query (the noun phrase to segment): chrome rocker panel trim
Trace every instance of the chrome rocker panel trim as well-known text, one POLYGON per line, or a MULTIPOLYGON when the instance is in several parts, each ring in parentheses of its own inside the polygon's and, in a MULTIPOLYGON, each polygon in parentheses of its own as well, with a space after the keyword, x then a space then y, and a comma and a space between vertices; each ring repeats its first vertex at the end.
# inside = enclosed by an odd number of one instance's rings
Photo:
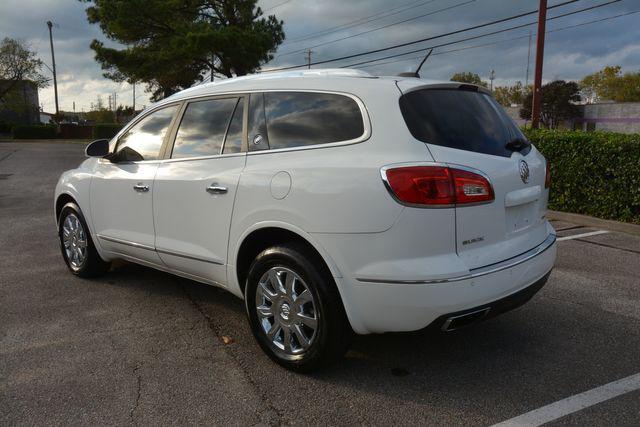
POLYGON ((159 253, 193 260, 205 262, 218 265, 224 265, 224 263, 218 260, 193 256, 178 252, 166 250, 167 249, 156 248, 146 245, 117 238, 102 235, 98 234, 97 237, 102 240, 129 246, 141 249, 153 251, 159 253))

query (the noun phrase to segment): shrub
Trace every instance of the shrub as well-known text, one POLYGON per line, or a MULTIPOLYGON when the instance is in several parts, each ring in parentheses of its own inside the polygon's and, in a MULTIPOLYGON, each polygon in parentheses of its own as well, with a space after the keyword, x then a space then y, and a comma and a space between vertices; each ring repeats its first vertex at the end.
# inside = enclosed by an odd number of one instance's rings
POLYGON ((640 134, 623 134, 603 132, 596 132, 533 130, 528 129, 524 131, 530 140, 550 162, 552 178, 549 207, 556 210, 580 213, 602 218, 640 223, 640 134))
POLYGON ((109 139, 116 135, 119 130, 124 126, 120 124, 97 124, 93 126, 93 139, 102 139, 104 138, 109 139))
POLYGON ((12 125, 8 123, 4 122, 0 122, 0 133, 10 133, 12 129, 12 125))
POLYGON ((51 139, 56 138, 57 131, 56 126, 52 125, 14 125, 12 129, 12 134, 14 139, 51 139))

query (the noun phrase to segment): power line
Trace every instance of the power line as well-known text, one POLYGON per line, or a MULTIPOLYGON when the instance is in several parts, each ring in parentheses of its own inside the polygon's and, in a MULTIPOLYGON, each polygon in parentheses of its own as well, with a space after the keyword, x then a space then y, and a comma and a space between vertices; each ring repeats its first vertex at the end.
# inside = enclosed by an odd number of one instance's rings
MULTIPOLYGON (((348 59, 386 51, 448 36, 504 22, 537 13, 537 11, 528 12, 497 20, 442 34, 378 49, 358 53, 316 62, 310 65, 316 65, 348 59)), ((430 48, 435 48, 467 41, 524 27, 535 24, 537 22, 530 22, 505 29, 499 30, 484 34, 470 37, 452 42, 426 47, 410 52, 405 52, 405 54, 418 52, 430 48)), ((623 0, 610 0, 610 1, 596 5, 559 15, 548 20, 551 20, 598 8, 622 1, 623 0)), ((293 69, 302 67, 307 64, 302 65, 296 65, 264 70, 263 72, 279 71, 293 69)), ((581 0, 569 0, 547 8, 551 9, 574 3, 581 0)), ((394 57, 398 55, 392 55, 383 59, 394 57)), ((370 62, 365 60, 363 63, 370 62)))
POLYGON ((263 10, 263 13, 277 8, 292 1, 293 0, 286 0, 269 8, 263 10))
MULTIPOLYGON (((462 51, 490 46, 504 43, 529 38, 529 35, 520 36, 497 41, 476 45, 467 46, 460 48, 452 49, 435 53, 432 56, 442 55, 462 51)), ((638 13, 640 13, 640 10, 636 10, 629 12, 576 24, 546 31, 546 34, 562 31, 592 24, 614 19, 638 13)), ((376 63, 365 65, 362 68, 374 67, 394 63, 418 59, 423 58, 422 54, 421 56, 417 56, 376 63)), ((354 65, 343 66, 342 68, 348 68, 354 65)), ((380 60, 367 61, 370 62, 376 62, 380 60)), ((406 53, 401 55, 406 55, 410 53, 406 53)))
POLYGON ((418 7, 435 2, 436 0, 422 0, 403 6, 401 6, 386 10, 361 18, 336 26, 332 27, 312 33, 306 35, 289 41, 285 41, 282 45, 304 41, 312 38, 321 37, 331 33, 343 31, 343 30, 381 19, 401 13, 409 9, 418 7))
MULTIPOLYGON (((421 52, 425 49, 443 47, 489 36, 533 25, 534 25, 538 22, 536 21, 522 24, 499 30, 498 30, 483 34, 469 37, 428 47, 405 52, 400 54, 395 54, 380 58, 360 62, 340 68, 346 68, 365 64, 379 60, 383 60, 414 53, 421 52)), ((547 19, 549 21, 578 13, 607 5, 622 0, 612 0, 610 2, 581 9, 571 12, 564 13, 551 18, 547 19)))
MULTIPOLYGON (((341 41, 390 27, 418 19, 463 6, 474 2, 477 0, 466 0, 466 1, 450 6, 433 11, 427 13, 402 20, 371 29, 358 33, 327 41, 314 45, 310 46, 310 48, 314 48, 341 41)), ((286 52, 276 56, 274 59, 293 54, 303 52, 307 49, 299 49, 292 51, 286 52)))

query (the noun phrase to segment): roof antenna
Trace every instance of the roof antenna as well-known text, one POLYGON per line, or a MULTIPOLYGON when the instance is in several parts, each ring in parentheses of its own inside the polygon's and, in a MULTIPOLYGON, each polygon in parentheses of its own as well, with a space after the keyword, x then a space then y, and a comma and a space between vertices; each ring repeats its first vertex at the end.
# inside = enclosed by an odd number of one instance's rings
POLYGON ((403 77, 413 77, 420 78, 419 72, 423 65, 433 52, 433 48, 431 48, 428 52, 415 71, 416 72, 405 72, 398 74, 398 76, 403 77))

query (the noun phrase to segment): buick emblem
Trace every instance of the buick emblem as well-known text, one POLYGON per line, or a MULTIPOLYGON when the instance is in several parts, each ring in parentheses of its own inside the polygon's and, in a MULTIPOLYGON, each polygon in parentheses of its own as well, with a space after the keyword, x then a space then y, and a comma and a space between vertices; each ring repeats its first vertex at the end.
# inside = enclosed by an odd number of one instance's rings
POLYGON ((529 168, 527 162, 523 160, 520 160, 519 165, 519 172, 521 180, 526 184, 528 182, 530 174, 529 168))

